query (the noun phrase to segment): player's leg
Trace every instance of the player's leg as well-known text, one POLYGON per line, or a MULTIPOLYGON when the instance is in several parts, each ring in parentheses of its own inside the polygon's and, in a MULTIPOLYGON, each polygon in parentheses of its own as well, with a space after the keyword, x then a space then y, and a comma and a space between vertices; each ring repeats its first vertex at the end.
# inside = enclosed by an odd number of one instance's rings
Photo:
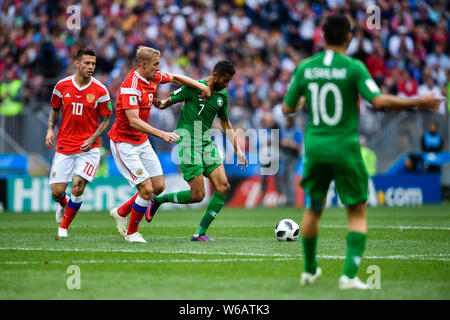
POLYGON ((138 194, 132 207, 128 228, 125 239, 131 242, 146 242, 138 232, 138 228, 139 224, 144 216, 147 209, 153 196, 153 188, 152 183, 150 177, 137 185, 138 194))
POLYGON ((346 205, 349 223, 349 231, 346 238, 346 257, 342 275, 338 282, 341 289, 368 289, 367 285, 358 279, 357 273, 365 248, 367 240, 367 227, 366 206, 368 187, 368 175, 361 158, 361 161, 354 161, 348 164, 342 163, 343 168, 339 169, 336 175, 336 187, 340 198, 343 204, 346 205))
MULTIPOLYGON (((114 159, 117 168, 124 178, 129 182, 130 186, 134 187, 145 179, 149 177, 148 173, 144 178, 144 167, 138 153, 138 146, 128 143, 117 143, 110 139, 110 149, 114 159)), ((140 192, 136 192, 132 197, 120 206, 110 209, 110 215, 113 219, 121 236, 126 237, 128 225, 127 217, 131 212, 134 204, 140 192)))
POLYGON ((65 233, 69 227, 79 210, 81 206, 82 202, 82 195, 84 192, 87 182, 87 180, 82 177, 78 175, 74 177, 73 184, 71 192, 71 196, 68 202, 63 219, 59 227, 59 232, 65 233), (65 229, 65 231, 60 229, 65 229))
POLYGON ((58 230, 58 234, 66 234, 69 227, 79 210, 82 204, 82 197, 87 183, 92 183, 100 163, 100 152, 99 148, 94 148, 87 152, 83 152, 73 155, 74 161, 73 175, 74 175, 73 183, 70 200, 68 201, 63 220, 58 230))
POLYGON ((157 196, 165 190, 165 183, 163 174, 158 176, 151 177, 151 181, 153 186, 153 197, 146 211, 145 216, 147 222, 151 222, 160 204, 155 201, 155 197, 157 196))
POLYGON ((204 182, 203 173, 198 173, 198 174, 186 181, 190 185, 190 190, 184 190, 177 192, 169 193, 156 197, 155 200, 160 204, 168 202, 173 203, 182 204, 195 203, 200 202, 203 200, 205 193, 205 189, 204 182))
POLYGON ((177 192, 168 193, 154 198, 156 206, 151 208, 159 207, 162 204, 167 202, 183 204, 198 202, 202 201, 204 196, 204 188, 203 173, 204 169, 202 163, 195 163, 197 158, 201 158, 201 153, 197 150, 189 148, 184 148, 179 145, 178 148, 178 154, 180 161, 180 168, 183 174, 183 178, 190 185, 190 189, 177 192))
POLYGON ((72 173, 74 169, 75 161, 73 155, 69 155, 61 154, 56 152, 54 156, 52 166, 50 172, 49 183, 52 187, 52 199, 59 203, 56 212, 56 221, 59 225, 62 222, 68 200, 68 197, 65 191, 69 182, 72 180, 72 173))
MULTIPOLYGON (((195 163, 195 156, 188 155, 184 154, 184 148, 179 147, 178 151, 180 160, 181 160, 180 167, 183 174, 183 178, 190 186, 190 190, 183 190, 176 192, 168 193, 155 197, 152 201, 149 211, 146 215, 146 220, 150 222, 160 205, 167 202, 181 204, 193 203, 202 201, 204 194, 203 167, 202 163, 195 163)), ((196 154, 200 154, 198 150, 196 154)))
POLYGON ((209 173, 208 177, 212 184, 215 190, 207 206, 206 211, 201 220, 197 229, 192 238, 196 240, 204 236, 202 241, 210 241, 214 240, 205 236, 206 232, 210 225, 215 219, 224 205, 227 197, 230 190, 230 185, 226 176, 225 170, 223 164, 219 164, 211 173, 209 173))
POLYGON ((68 200, 68 197, 65 191, 67 187, 68 183, 54 183, 51 188, 52 190, 52 199, 57 202, 58 202, 58 206, 56 212, 56 221, 59 225, 62 222, 66 208, 68 200))
POLYGON ((302 285, 313 284, 316 279, 321 275, 321 270, 317 263, 316 251, 318 240, 320 219, 325 205, 325 200, 317 199, 312 199, 308 196, 306 196, 306 209, 302 219, 301 228, 302 242, 304 257, 304 272, 302 273, 300 282, 302 285))
POLYGON ((303 176, 301 184, 304 189, 306 194, 305 203, 306 210, 302 219, 301 230, 304 259, 304 270, 301 276, 300 284, 304 285, 311 284, 321 275, 321 270, 318 266, 316 251, 318 240, 320 218, 324 208, 327 191, 332 178, 332 173, 329 164, 309 160, 305 164, 303 176))
POLYGON ((366 207, 366 202, 364 201, 347 207, 347 210, 349 222, 349 231, 346 238, 346 258, 344 264, 343 272, 341 277, 339 280, 339 289, 368 289, 367 284, 363 283, 357 276, 358 269, 364 253, 367 240, 367 230, 366 207))

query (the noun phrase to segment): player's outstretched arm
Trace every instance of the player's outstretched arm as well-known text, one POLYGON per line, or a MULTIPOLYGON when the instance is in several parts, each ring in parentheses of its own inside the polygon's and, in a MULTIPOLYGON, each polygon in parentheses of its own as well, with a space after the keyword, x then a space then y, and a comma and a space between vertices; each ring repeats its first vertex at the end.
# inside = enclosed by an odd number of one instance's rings
POLYGON ((54 146, 54 142, 55 138, 54 129, 55 128, 59 118, 59 115, 60 109, 51 108, 49 115, 47 132, 46 137, 46 146, 49 150, 53 148, 54 146))
POLYGON ((81 150, 85 152, 89 151, 100 136, 108 129, 110 121, 110 116, 108 115, 104 115, 106 116, 101 116, 101 120, 102 120, 94 134, 84 142, 81 146, 81 150))
POLYGON ((441 103, 447 99, 440 97, 435 97, 433 92, 416 98, 401 98, 393 95, 387 94, 382 94, 374 98, 371 102, 376 109, 385 109, 393 111, 401 111, 411 109, 415 107, 435 112, 438 111, 440 103, 441 103))
POLYGON ((181 139, 178 135, 172 132, 166 132, 155 128, 146 122, 139 118, 139 109, 126 109, 125 113, 129 121, 131 127, 139 131, 144 133, 161 139, 171 144, 181 139))
POLYGON ((236 154, 238 158, 238 161, 237 166, 240 165, 242 170, 244 166, 244 164, 247 171, 248 169, 248 161, 246 157, 244 151, 243 153, 238 143, 237 138, 234 131, 231 123, 229 119, 224 120, 220 119, 220 121, 221 125, 225 132, 229 140, 233 145, 236 154))
POLYGON ((181 75, 174 74, 170 74, 170 82, 173 83, 187 86, 201 90, 203 95, 208 99, 211 95, 211 91, 209 87, 189 77, 181 75))

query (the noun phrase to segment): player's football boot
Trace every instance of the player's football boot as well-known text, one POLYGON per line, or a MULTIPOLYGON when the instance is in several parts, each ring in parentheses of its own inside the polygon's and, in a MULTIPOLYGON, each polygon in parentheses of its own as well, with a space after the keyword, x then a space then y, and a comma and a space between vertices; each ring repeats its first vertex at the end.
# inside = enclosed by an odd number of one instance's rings
POLYGON ((127 228, 127 217, 123 217, 118 214, 118 209, 117 207, 110 210, 110 215, 115 221, 117 225, 117 228, 121 236, 125 237, 126 236, 127 228))
POLYGON ((368 285, 364 283, 357 277, 355 277, 351 279, 345 275, 342 275, 339 279, 339 289, 343 290, 350 289, 356 289, 365 290, 369 289, 368 285))
POLYGON ((143 238, 139 232, 135 232, 135 233, 128 235, 127 235, 124 237, 126 241, 131 242, 135 242, 146 243, 147 241, 143 238))
MULTIPOLYGON (((58 206, 56 210, 56 222, 59 224, 61 224, 63 220, 65 212, 66 206, 61 206, 58 202, 58 206)), ((68 202, 69 198, 66 194, 66 199, 68 202)))
POLYGON ((215 241, 215 240, 209 237, 204 234, 202 235, 194 235, 191 237, 191 241, 200 241, 211 242, 215 241))
POLYGON ((159 203, 153 199, 152 199, 149 206, 148 206, 146 211, 145 213, 145 217, 147 221, 147 222, 151 222, 156 212, 160 205, 160 203, 159 203))
POLYGON ((317 267, 316 270, 315 274, 307 273, 308 272, 303 272, 301 275, 300 283, 302 286, 307 285, 312 285, 315 281, 322 273, 322 271, 320 267, 317 267))
POLYGON ((59 226, 58 231, 58 237, 60 238, 64 238, 68 237, 68 234, 67 229, 63 228, 60 228, 59 226))

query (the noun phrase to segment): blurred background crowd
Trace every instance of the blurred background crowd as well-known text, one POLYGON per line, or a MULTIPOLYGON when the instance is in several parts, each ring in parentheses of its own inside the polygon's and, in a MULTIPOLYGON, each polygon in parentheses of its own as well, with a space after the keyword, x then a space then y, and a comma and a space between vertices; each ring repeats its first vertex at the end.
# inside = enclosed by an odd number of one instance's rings
MULTIPOLYGON (((286 121, 281 112, 281 104, 296 65, 303 59, 321 50, 325 44, 320 30, 322 17, 337 10, 348 15, 352 22, 354 37, 348 47, 348 54, 365 62, 371 74, 384 92, 411 97, 431 91, 447 96, 450 71, 449 46, 449 0, 424 1, 416 0, 356 1, 333 0, 311 1, 241 0, 227 1, 195 0, 169 0, 83 1, 0 0, 0 80, 11 85, 9 92, 19 104, 8 112, 13 115, 26 109, 47 109, 53 87, 59 79, 74 72, 72 60, 75 52, 86 45, 97 52, 96 78, 106 85, 115 104, 118 88, 133 65, 137 45, 147 45, 161 50, 161 71, 188 75, 197 79, 205 78, 219 59, 228 58, 235 64, 237 72, 228 90, 230 97, 230 118, 236 128, 284 127, 286 121), (380 28, 371 30, 366 25, 367 18, 366 7, 375 3, 381 10, 380 28), (74 12, 73 5, 77 5, 80 10, 80 28, 68 29, 68 21, 74 12)), ((174 130, 181 106, 162 111, 153 108, 149 121, 164 130, 174 130)), ((373 136, 383 128, 382 115, 373 113, 362 104, 361 132, 373 136)), ((160 85, 159 96, 165 98, 174 87, 160 85)), ((156 150, 167 151, 170 145, 156 142, 156 150)), ((300 115, 295 123, 304 129, 304 117, 300 115)), ((439 113, 446 114, 448 105, 444 102, 439 113)), ((2 101, 6 101, 8 93, 2 90, 2 101)))

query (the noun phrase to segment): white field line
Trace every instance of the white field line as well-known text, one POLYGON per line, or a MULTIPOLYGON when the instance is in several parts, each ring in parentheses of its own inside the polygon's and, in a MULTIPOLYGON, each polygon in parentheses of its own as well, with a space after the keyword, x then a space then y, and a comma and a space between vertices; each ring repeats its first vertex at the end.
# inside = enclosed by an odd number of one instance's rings
MULTIPOLYGON (((450 230, 450 227, 445 227, 423 226, 370 226, 369 224, 368 229, 384 229, 403 230, 401 229, 410 230, 450 230)), ((348 225, 320 225, 320 228, 341 229, 348 229, 348 225)), ((244 226, 240 225, 232 225, 227 227, 239 228, 241 228, 244 226)), ((252 228, 267 228, 267 225, 263 226, 259 225, 260 226, 252 226, 252 228)))
MULTIPOLYGON (((369 224, 368 229, 384 229, 403 230, 401 229, 410 230, 450 230, 450 227, 422 226, 370 226, 369 224)), ((347 229, 349 225, 320 225, 320 228, 343 229, 347 229)), ((19 226, 0 226, 0 229, 10 229, 17 228, 23 228, 19 226)), ((161 225, 156 225, 151 227, 155 229, 162 228, 167 228, 167 226, 161 225)), ((226 225, 226 227, 241 228, 244 226, 242 225, 226 225)), ((255 225, 251 228, 267 228, 267 225, 255 225)), ((85 229, 85 226, 72 226, 71 229, 85 229)), ((94 225, 90 226, 88 227, 94 229, 98 227, 94 225)))
MULTIPOLYGON (((194 262, 209 262, 258 261, 271 261, 294 260, 300 260, 304 258, 300 255, 284 254, 273 254, 255 253, 249 252, 245 253, 241 252, 210 252, 188 251, 176 250, 178 251, 152 250, 118 249, 106 249, 108 250, 92 249, 62 248, 28 248, 0 247, 0 250, 40 251, 73 252, 99 252, 110 253, 115 252, 138 253, 154 253, 175 254, 212 255, 247 256, 257 256, 266 258, 238 258, 216 259, 173 259, 151 260, 140 260, 142 259, 128 260, 124 259, 120 260, 73 260, 72 263, 93 263, 124 263, 128 262, 141 263, 162 263, 181 262, 185 263, 194 262)), ((443 261, 450 261, 450 254, 434 254, 430 255, 424 254, 414 254, 412 255, 397 255, 375 256, 366 256, 362 259, 371 260, 420 260, 443 261)), ((328 255, 318 255, 318 259, 331 260, 344 260, 346 256, 328 255)), ((43 263, 42 261, 0 261, 0 264, 14 264, 43 263)), ((51 263, 60 263, 54 262, 51 263)))
MULTIPOLYGON (((263 258, 243 258, 221 259, 176 259, 142 260, 144 259, 129 260, 125 259, 121 260, 76 260, 64 261, 60 260, 40 261, 1 261, 0 265, 23 265, 54 264, 111 264, 116 263, 120 264, 125 263, 154 263, 152 264, 161 263, 215 263, 238 262, 261 262, 268 261, 275 262, 273 261, 303 260, 299 257, 284 258, 267 259, 263 258)), ((397 255, 395 256, 374 256, 364 257, 364 259, 369 260, 420 260, 443 261, 450 261, 450 257, 446 258, 441 258, 438 256, 431 256, 407 255, 403 256, 397 255)), ((318 258, 325 260, 344 260, 346 256, 319 255, 318 258)))
MULTIPOLYGON (((400 230, 404 229, 409 230, 409 229, 414 230, 450 230, 450 227, 443 227, 423 226, 368 226, 368 229, 391 229, 400 230)), ((342 228, 347 230, 348 226, 328 225, 320 226, 322 228, 333 228, 340 229, 342 228)))

